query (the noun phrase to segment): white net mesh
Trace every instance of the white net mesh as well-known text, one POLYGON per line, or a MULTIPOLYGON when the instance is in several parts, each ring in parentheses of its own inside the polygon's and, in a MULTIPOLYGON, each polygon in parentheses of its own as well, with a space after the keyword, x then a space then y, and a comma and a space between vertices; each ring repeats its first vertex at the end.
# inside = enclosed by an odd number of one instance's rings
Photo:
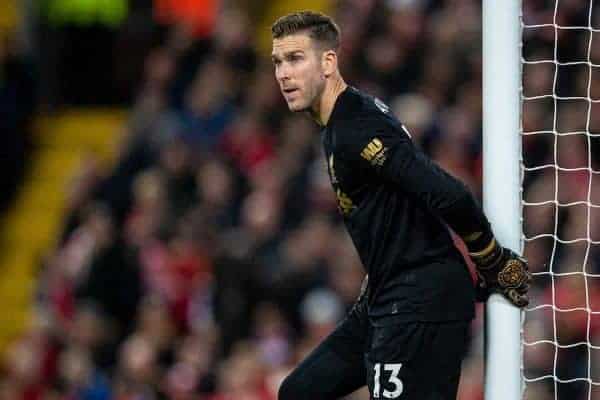
POLYGON ((532 400, 545 399, 600 399, 600 250, 600 78, 600 0, 523 0, 522 24, 523 33, 522 64, 523 79, 522 96, 524 253, 530 261, 535 280, 532 290, 532 303, 524 314, 523 357, 523 375, 526 383, 525 398, 532 400))

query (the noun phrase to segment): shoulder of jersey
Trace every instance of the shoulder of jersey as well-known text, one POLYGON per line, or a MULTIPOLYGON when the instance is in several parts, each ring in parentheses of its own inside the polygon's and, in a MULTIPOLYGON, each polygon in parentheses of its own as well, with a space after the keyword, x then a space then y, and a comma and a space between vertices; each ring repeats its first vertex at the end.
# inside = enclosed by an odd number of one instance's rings
POLYGON ((378 98, 365 94, 353 88, 353 94, 350 107, 351 111, 349 117, 345 122, 346 129, 357 131, 356 136, 369 136, 375 133, 369 130, 373 124, 380 126, 387 126, 399 132, 402 131, 410 137, 410 135, 406 128, 398 118, 394 114, 391 110, 388 105, 378 98))
POLYGON ((385 125, 395 128, 397 132, 402 132, 411 138, 411 136, 405 125, 400 120, 391 110, 388 105, 376 97, 372 97, 366 96, 369 112, 374 117, 385 125))
POLYGON ((372 121, 380 118, 384 119, 389 118, 391 114, 382 102, 378 101, 382 107, 377 107, 374 98, 354 88, 351 88, 350 96, 346 96, 345 101, 343 120, 341 125, 346 129, 360 129, 366 121, 372 121), (387 117, 385 112, 383 111, 387 109, 387 117))
POLYGON ((392 112, 388 105, 381 100, 379 98, 364 94, 361 94, 361 101, 360 114, 364 117, 371 120, 375 119, 379 119, 383 121, 397 121, 396 116, 392 112))

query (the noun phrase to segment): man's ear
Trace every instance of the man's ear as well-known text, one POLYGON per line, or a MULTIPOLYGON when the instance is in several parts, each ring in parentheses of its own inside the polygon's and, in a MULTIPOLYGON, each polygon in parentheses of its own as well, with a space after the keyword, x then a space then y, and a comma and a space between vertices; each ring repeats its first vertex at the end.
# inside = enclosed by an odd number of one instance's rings
POLYGON ((338 64, 337 59, 337 53, 333 50, 325 50, 322 54, 322 67, 324 76, 327 77, 331 76, 337 69, 338 64))

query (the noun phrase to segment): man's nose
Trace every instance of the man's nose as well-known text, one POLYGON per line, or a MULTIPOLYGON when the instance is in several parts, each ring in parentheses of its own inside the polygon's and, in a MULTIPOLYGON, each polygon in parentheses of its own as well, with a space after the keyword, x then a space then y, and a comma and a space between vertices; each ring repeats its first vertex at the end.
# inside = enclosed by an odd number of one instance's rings
POLYGON ((290 79, 289 68, 283 64, 277 68, 276 73, 276 77, 278 81, 283 82, 290 79))

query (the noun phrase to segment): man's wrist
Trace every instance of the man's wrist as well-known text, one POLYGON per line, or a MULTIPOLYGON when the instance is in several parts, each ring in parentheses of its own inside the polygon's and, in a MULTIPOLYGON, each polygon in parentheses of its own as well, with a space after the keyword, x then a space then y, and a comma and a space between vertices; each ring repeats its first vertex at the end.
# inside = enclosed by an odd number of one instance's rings
POLYGON ((470 254, 475 254, 483 252, 488 248, 494 239, 494 236, 490 229, 485 231, 480 231, 474 232, 467 234, 461 236, 470 254))
POLYGON ((496 240, 493 237, 484 248, 478 251, 469 252, 470 257, 479 269, 491 269, 496 265, 498 261, 502 259, 503 254, 504 250, 501 246, 499 246, 496 240))

